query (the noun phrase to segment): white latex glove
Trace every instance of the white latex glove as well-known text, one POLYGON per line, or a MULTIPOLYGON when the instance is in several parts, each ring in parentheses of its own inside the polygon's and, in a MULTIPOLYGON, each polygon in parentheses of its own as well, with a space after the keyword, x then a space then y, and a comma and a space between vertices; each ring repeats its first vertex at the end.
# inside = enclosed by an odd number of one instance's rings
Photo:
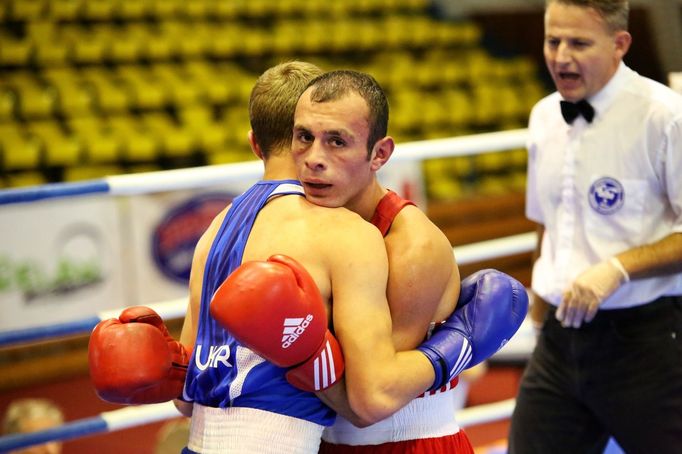
POLYGON ((609 260, 601 262, 587 269, 577 277, 570 288, 564 292, 563 298, 556 313, 556 317, 564 327, 579 328, 583 322, 590 322, 596 314, 601 303, 618 289, 621 285, 629 280, 629 276, 618 260, 615 257, 609 260))

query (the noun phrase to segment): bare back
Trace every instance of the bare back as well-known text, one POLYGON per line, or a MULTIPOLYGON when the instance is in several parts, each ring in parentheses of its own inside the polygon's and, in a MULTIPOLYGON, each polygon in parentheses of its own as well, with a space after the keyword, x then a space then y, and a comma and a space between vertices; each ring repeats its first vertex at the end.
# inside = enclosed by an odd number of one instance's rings
MULTIPOLYGON (((387 259, 381 236, 376 229, 354 213, 342 208, 324 208, 314 205, 297 195, 275 197, 265 205, 258 215, 252 229, 244 252, 243 261, 256 260, 265 260, 273 254, 285 254, 299 261, 313 277, 327 306, 327 314, 331 317, 332 293, 342 296, 351 283, 362 288, 363 294, 371 296, 379 303, 386 300, 385 291, 387 276, 387 259), (372 270, 372 273, 362 273, 357 270, 372 270)), ((182 340, 185 345, 193 346, 196 333, 196 319, 200 303, 206 259, 218 231, 230 207, 228 206, 214 220, 202 237, 196 247, 190 279, 190 306, 186 317, 189 322, 183 327, 182 340)))
MULTIPOLYGON (((271 254, 279 253, 291 256, 300 262, 313 277, 324 299, 328 304, 328 313, 331 313, 332 282, 337 265, 348 260, 366 260, 362 257, 347 257, 355 251, 359 256, 366 247, 365 242, 370 230, 359 216, 343 208, 323 208, 307 202, 303 197, 289 196, 276 199, 268 203, 258 216, 248 241, 243 260, 266 260, 271 254)), ((376 241, 376 236, 372 233, 369 238, 376 241)))

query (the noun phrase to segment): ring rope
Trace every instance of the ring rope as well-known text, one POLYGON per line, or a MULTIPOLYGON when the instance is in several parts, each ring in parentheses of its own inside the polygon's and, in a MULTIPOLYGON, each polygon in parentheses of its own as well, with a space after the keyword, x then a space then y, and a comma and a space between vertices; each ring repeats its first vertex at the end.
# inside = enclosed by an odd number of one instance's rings
MULTIPOLYGON (((22 344, 46 340, 57 337, 63 337, 90 333, 99 322, 112 318, 118 318, 120 314, 126 307, 119 308, 100 312, 96 315, 90 316, 76 320, 48 325, 10 330, 0 332, 0 348, 22 344)), ((188 300, 186 297, 160 302, 145 305, 155 310, 164 320, 176 319, 184 316, 187 308, 188 300)))

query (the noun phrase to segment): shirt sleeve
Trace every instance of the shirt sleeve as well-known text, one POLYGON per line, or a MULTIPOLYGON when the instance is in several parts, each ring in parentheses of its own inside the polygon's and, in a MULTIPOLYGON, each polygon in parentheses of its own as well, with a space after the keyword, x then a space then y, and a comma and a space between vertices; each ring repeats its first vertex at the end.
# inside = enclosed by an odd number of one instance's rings
POLYGON ((673 225, 673 231, 682 233, 682 178, 680 177, 682 174, 682 113, 674 119, 666 133, 666 140, 664 153, 666 163, 665 168, 666 188, 675 218, 673 225))
POLYGON ((529 135, 526 146, 528 154, 527 161, 526 196, 526 202, 525 213, 527 218, 533 221, 541 224, 545 224, 537 192, 537 166, 536 166, 538 147, 533 135, 535 121, 534 121, 536 109, 533 109, 530 116, 529 126, 528 131, 529 135))

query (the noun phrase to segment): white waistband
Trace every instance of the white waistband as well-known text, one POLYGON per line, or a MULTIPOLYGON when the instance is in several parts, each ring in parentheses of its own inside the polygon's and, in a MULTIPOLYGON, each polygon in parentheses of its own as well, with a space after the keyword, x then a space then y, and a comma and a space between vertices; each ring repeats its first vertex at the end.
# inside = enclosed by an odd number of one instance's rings
POLYGON ((415 399, 393 415, 375 424, 365 428, 357 428, 341 416, 337 416, 335 424, 325 429, 322 437, 325 441, 336 444, 355 445, 375 445, 384 443, 426 438, 434 438, 454 434, 460 430, 455 418, 454 397, 452 392, 446 392, 415 399))
POLYGON ((268 453, 277 454, 283 453, 313 454, 318 452, 323 426, 297 418, 261 410, 241 407, 217 408, 203 406, 195 403, 193 409, 188 449, 203 454, 247 453, 262 454, 268 453))

